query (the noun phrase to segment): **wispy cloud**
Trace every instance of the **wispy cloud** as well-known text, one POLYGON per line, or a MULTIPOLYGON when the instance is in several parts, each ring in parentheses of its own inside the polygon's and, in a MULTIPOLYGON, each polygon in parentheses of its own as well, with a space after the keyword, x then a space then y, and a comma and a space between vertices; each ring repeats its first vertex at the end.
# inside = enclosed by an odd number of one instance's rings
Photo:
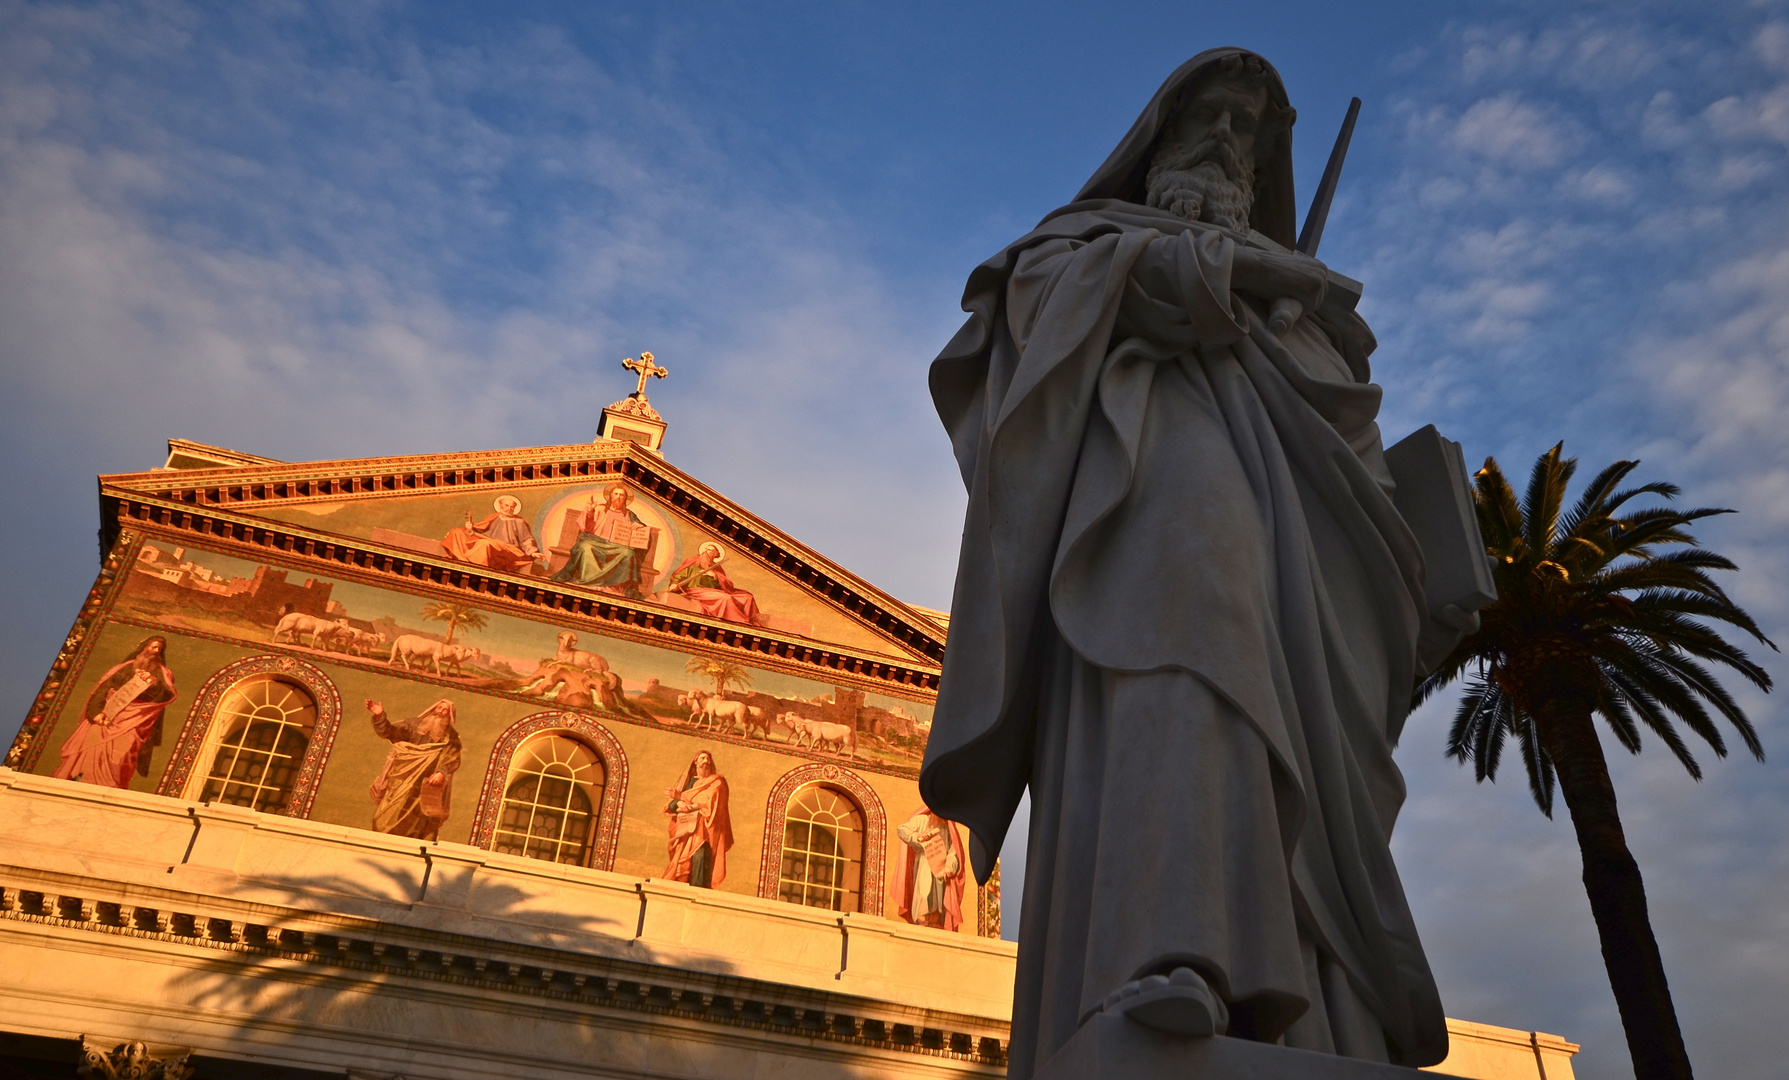
MULTIPOLYGON (((1638 10, 1594 16, 1530 14, 1525 25, 1458 26, 1392 87, 1395 124, 1382 127, 1387 167, 1355 183, 1387 190, 1372 212, 1338 224, 1336 247, 1364 255, 1371 317, 1384 342, 1376 363, 1387 390, 1388 435, 1430 420, 1517 472, 1557 439, 1593 467, 1618 457, 1642 457, 1645 476, 1682 484, 1687 502, 1737 507, 1741 515, 1709 524, 1704 537, 1744 567, 1728 585, 1779 642, 1789 638, 1789 552, 1779 540, 1788 493, 1789 218, 1784 136, 1789 135, 1789 34, 1760 11, 1735 11, 1693 33, 1638 10)), ((1469 773, 1436 766, 1448 706, 1440 702, 1412 721, 1400 752, 1413 792, 1395 844, 1452 1011, 1497 1022, 1563 1032, 1586 1045, 1578 1076, 1626 1076, 1626 1049, 1602 972, 1564 808, 1551 824, 1533 810, 1518 774, 1473 792, 1469 773), (1462 805, 1486 816, 1465 824, 1462 805)), ((1636 760, 1610 746, 1630 838, 1648 880, 1655 921, 1697 1068, 1711 1073, 1760 1074, 1789 1050, 1789 1039, 1757 1003, 1789 995, 1780 894, 1789 884, 1789 771, 1777 762, 1726 761, 1697 785, 1656 744, 1636 760)), ((1745 699, 1773 754, 1787 729, 1774 703, 1754 693, 1745 699)))
MULTIPOLYGON (((967 263, 934 280, 879 263, 865 217, 794 162, 802 152, 742 134, 727 110, 676 92, 675 37, 629 36, 642 55, 628 72, 545 18, 494 23, 477 35, 431 34, 419 10, 377 5, 0 4, 0 439, 16 526, 0 536, 1 579, 0 710, 16 719, 46 668, 91 570, 92 474, 155 464, 158 439, 179 434, 291 459, 586 440, 601 407, 626 390, 617 359, 650 347, 674 372, 652 395, 672 421, 670 458, 901 596, 941 606, 947 600, 962 498, 919 375, 959 318, 951 302, 967 263)), ((1789 333, 1789 29, 1765 6, 1723 6, 1688 17, 1646 4, 1502 8, 1429 39, 1401 40, 1371 99, 1323 250, 1338 268, 1366 281, 1389 437, 1430 422, 1518 470, 1560 437, 1590 464, 1633 455, 1693 501, 1741 508, 1706 537, 1743 564, 1733 590, 1779 641, 1789 641, 1789 553, 1776 535, 1789 512, 1785 355, 1789 333)), ((1587 1080, 1623 1075, 1626 1057, 1582 893, 1569 826, 1534 812, 1516 777, 1482 790, 1438 757, 1445 704, 1413 721, 1400 752, 1412 789, 1396 846, 1451 1011, 1470 1018, 1559 1032, 1586 1044, 1576 1072, 1587 1080)), ((1789 1049, 1772 1009, 1789 994, 1789 926, 1776 898, 1789 886, 1789 776, 1774 702, 1748 698, 1774 760, 1721 762, 1697 786, 1659 749, 1613 762, 1695 1059, 1708 1075, 1768 1075, 1789 1049)), ((957 215, 979 238, 1037 211, 964 185, 989 213, 957 215)), ((977 151, 934 171, 1036 157, 983 124, 977 151)))

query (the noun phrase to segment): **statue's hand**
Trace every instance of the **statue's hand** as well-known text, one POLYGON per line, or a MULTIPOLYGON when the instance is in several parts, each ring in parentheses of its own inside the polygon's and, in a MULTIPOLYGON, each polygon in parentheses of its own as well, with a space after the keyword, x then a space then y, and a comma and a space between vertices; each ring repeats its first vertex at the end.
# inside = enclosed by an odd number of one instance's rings
POLYGON ((1315 310, 1320 304, 1327 289, 1328 279, 1326 267, 1316 259, 1297 253, 1283 253, 1239 245, 1234 250, 1231 274, 1231 289, 1269 305, 1281 299, 1293 300, 1305 311, 1315 310))

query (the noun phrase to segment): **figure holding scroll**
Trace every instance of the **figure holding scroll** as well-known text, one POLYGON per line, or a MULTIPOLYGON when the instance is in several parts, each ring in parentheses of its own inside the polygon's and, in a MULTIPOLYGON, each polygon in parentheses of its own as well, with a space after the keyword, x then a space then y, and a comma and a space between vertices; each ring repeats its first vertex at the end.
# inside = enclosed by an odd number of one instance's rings
POLYGON ((365 702, 375 733, 392 744, 382 768, 368 792, 375 806, 372 828, 380 833, 435 841, 451 812, 452 777, 460 768, 463 750, 452 701, 438 700, 417 716, 403 721, 390 719, 381 702, 369 699, 365 702))
POLYGON ((922 805, 895 832, 907 849, 895 885, 899 916, 910 923, 956 932, 961 925, 967 861, 956 825, 938 816, 922 805))

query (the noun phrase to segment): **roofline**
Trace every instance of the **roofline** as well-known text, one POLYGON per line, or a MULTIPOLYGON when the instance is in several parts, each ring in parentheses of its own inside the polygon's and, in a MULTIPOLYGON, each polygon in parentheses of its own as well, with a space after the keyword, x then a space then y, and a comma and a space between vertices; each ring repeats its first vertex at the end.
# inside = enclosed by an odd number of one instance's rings
MULTIPOLYGON (((910 649, 923 665, 940 663, 946 634, 938 613, 906 604, 775 527, 660 457, 629 442, 603 440, 543 447, 281 463, 264 457, 242 465, 105 474, 99 477, 106 550, 120 525, 107 502, 122 498, 216 512, 241 507, 374 498, 400 493, 444 491, 488 485, 555 486, 578 479, 623 478, 748 552, 759 561, 910 649)), ((367 541, 331 536, 329 541, 339 547, 399 554, 367 541)), ((411 561, 427 560, 413 551, 401 553, 411 561)), ((585 596, 583 590, 564 590, 567 596, 585 596)))
POLYGON ((211 463, 210 467, 238 467, 285 464, 278 460, 245 453, 187 439, 169 438, 167 442, 169 453, 162 470, 206 469, 208 464, 175 464, 180 459, 211 463))

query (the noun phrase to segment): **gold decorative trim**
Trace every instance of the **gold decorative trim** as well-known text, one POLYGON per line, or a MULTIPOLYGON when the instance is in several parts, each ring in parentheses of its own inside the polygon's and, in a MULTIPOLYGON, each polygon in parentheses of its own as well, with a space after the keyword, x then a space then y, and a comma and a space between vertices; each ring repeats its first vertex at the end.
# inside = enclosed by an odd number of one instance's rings
POLYGON ((44 721, 58 711, 79 674, 96 622, 108 607, 123 576, 119 572, 134 562, 134 549, 142 535, 129 531, 119 531, 102 562, 101 569, 6 756, 4 766, 21 771, 30 771, 43 753, 43 737, 48 731, 44 721))
POLYGON ((979 937, 1000 938, 1002 926, 1001 887, 1001 869, 997 858, 987 884, 977 888, 977 932, 979 937))

